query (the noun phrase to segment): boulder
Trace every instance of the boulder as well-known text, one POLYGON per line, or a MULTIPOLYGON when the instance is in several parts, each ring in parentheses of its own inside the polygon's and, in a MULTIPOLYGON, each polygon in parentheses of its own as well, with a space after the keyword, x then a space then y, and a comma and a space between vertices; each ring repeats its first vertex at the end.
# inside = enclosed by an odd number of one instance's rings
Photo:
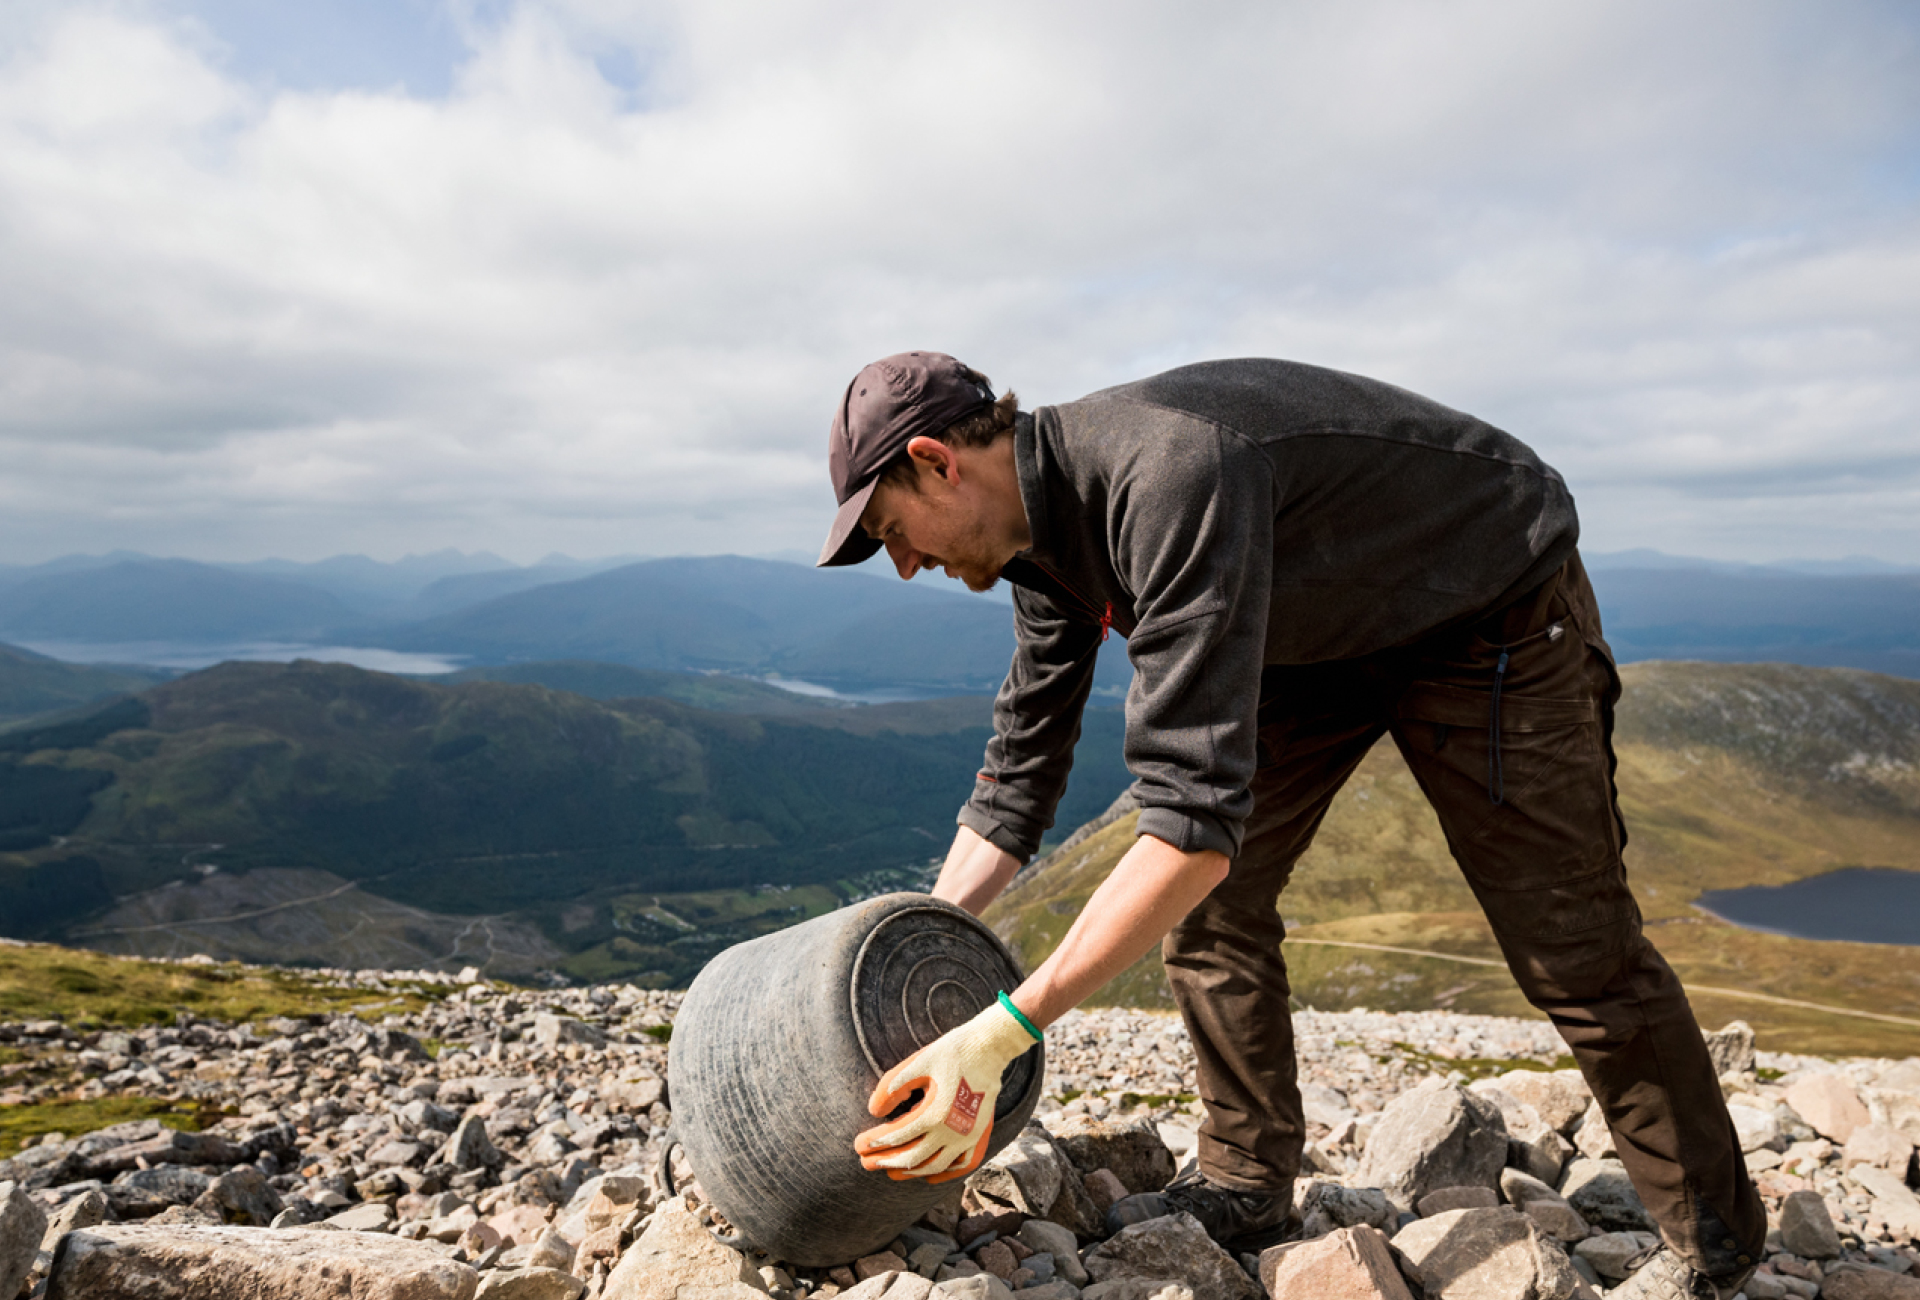
POLYGON ((1507 1156, 1507 1134, 1498 1107, 1487 1098, 1442 1081, 1430 1080, 1395 1099, 1381 1114, 1354 1179, 1357 1184, 1379 1188, 1398 1204, 1410 1207, 1429 1191, 1458 1186, 1494 1187, 1507 1156))
POLYGON ((240 1295, 252 1300, 473 1300, 479 1277, 471 1267, 452 1261, 431 1246, 381 1235, 310 1230, 219 1226, 199 1227, 132 1224, 98 1226, 69 1233, 54 1255, 45 1300, 96 1300, 110 1296, 139 1296, 143 1300, 227 1300, 240 1295))
POLYGON ((163 1165, 192 1166, 231 1166, 247 1159, 244 1149, 220 1134, 163 1130, 160 1134, 141 1140, 115 1145, 100 1151, 87 1160, 87 1176, 105 1179, 124 1171, 163 1165))
POLYGON ((930 1293, 934 1300, 1012 1300, 1013 1293, 1003 1281, 989 1274, 982 1274, 950 1279, 935 1285, 930 1293))
POLYGON ((1717 1077, 1730 1073, 1743 1074, 1755 1069, 1755 1040, 1753 1030, 1746 1022, 1735 1020, 1716 1032, 1705 1035, 1705 1042, 1717 1077))
POLYGON ((71 1231, 94 1226, 107 1220, 110 1204, 101 1189, 93 1188, 69 1199, 51 1215, 41 1241, 41 1249, 51 1251, 62 1236, 71 1231))
POLYGON ((1195 1291, 1184 1284, 1160 1278, 1127 1277, 1094 1284, 1082 1291, 1082 1300, 1196 1300, 1195 1291))
POLYGON ((1914 1158, 1915 1144, 1899 1131, 1885 1124, 1869 1123, 1856 1128, 1843 1146, 1842 1167, 1847 1169, 1864 1164, 1884 1169, 1904 1178, 1914 1158))
POLYGON ((1414 1208, 1421 1217, 1433 1217, 1439 1214, 1461 1209, 1494 1208, 1501 1204, 1500 1194, 1488 1187, 1472 1186, 1437 1189, 1421 1197, 1414 1208))
POLYGON ((606 1047, 605 1033, 594 1026, 570 1017, 543 1012, 535 1014, 532 1035, 535 1045, 550 1052, 568 1044, 578 1044, 596 1049, 606 1047))
POLYGON ((1886 1222, 1897 1237, 1920 1241, 1920 1200, 1905 1185, 1903 1178, 1876 1167, 1862 1165, 1849 1171, 1849 1177, 1872 1197, 1870 1213, 1886 1222))
POLYGON ((17 1295, 35 1263, 48 1227, 47 1214, 15 1182, 0 1183, 0 1296, 12 1297, 17 1295))
POLYGON ((580 1300, 587 1290, 587 1283, 566 1272, 544 1267, 524 1267, 520 1268, 497 1268, 483 1273, 473 1300, 580 1300))
POLYGON ((1613 1134, 1600 1106, 1596 1101, 1587 1109, 1572 1139, 1574 1147, 1586 1158, 1597 1160, 1611 1158, 1617 1155, 1613 1134))
POLYGON ((1078 1243, 1074 1232, 1064 1226, 1041 1220, 1031 1220, 1021 1226, 1016 1234, 1017 1238, 1036 1253, 1051 1254, 1060 1277, 1076 1285, 1084 1284, 1089 1277, 1078 1255, 1078 1243))
POLYGON ((1822 1278, 1820 1294, 1823 1300, 1920 1300, 1920 1278, 1896 1275, 1886 1270, 1858 1263, 1843 1263, 1822 1278))
POLYGON ((1547 1126, 1564 1135, 1570 1135, 1579 1125, 1592 1101, 1591 1094, 1583 1076, 1576 1070, 1538 1071, 1519 1070, 1508 1072, 1473 1084, 1475 1091, 1500 1090, 1533 1109, 1547 1126))
POLYGON ((1829 1071, 1802 1076, 1786 1089, 1786 1103, 1818 1134, 1838 1144, 1844 1144, 1856 1129, 1871 1122, 1871 1116, 1851 1081, 1842 1075, 1829 1071))
POLYGON ((1578 1211, 1548 1184, 1519 1170, 1508 1168, 1501 1175, 1501 1193, 1507 1202, 1520 1210, 1551 1238, 1562 1243, 1578 1241, 1590 1235, 1591 1227, 1578 1211))
POLYGON ((1124 1277, 1146 1277, 1177 1281, 1210 1300, 1261 1300, 1259 1289, 1231 1255, 1210 1239, 1197 1220, 1183 1212, 1131 1225, 1086 1253, 1084 1264, 1089 1275, 1095 1282, 1124 1277))
POLYGON ((1842 1245, 1828 1207, 1820 1194, 1810 1189, 1790 1192, 1782 1201, 1779 1216, 1779 1231, 1786 1250, 1794 1255, 1808 1259, 1833 1259, 1841 1254, 1842 1245))
POLYGON ((671 1198, 658 1207, 648 1228, 620 1259, 602 1291, 603 1300, 678 1300, 682 1293, 699 1295, 702 1300, 764 1300, 768 1290, 760 1274, 745 1255, 720 1244, 712 1237, 689 1198, 683 1196, 671 1198))
POLYGON ((934 1283, 911 1272, 889 1271, 871 1277, 852 1288, 840 1293, 840 1300, 926 1300, 933 1295, 934 1283))
POLYGON ((1564 1252, 1515 1209, 1505 1207, 1457 1210, 1409 1224, 1391 1240, 1426 1293, 1451 1300, 1573 1300, 1583 1285, 1564 1252))
POLYGON ((600 1097, 610 1110, 619 1113, 643 1114, 664 1100, 666 1093, 664 1081, 654 1076, 640 1076, 629 1078, 610 1078, 602 1082, 599 1088, 600 1097))
POLYGON ((1414 1300, 1395 1263, 1385 1234, 1372 1227, 1345 1228, 1316 1240, 1271 1247, 1260 1256, 1260 1279, 1273 1300, 1414 1300))
POLYGON ((1145 1122, 1124 1123, 1097 1119, 1081 1114, 1069 1114, 1052 1121, 1048 1128, 1060 1150, 1082 1176, 1108 1168, 1131 1193, 1159 1192, 1173 1179, 1177 1168, 1174 1157, 1154 1126, 1145 1122))
POLYGON ((1073 1171, 1043 1127, 1030 1123, 1014 1140, 967 1178, 967 1189, 997 1205, 1034 1217, 1045 1217, 1073 1171))
POLYGON ((1650 1231, 1654 1226, 1623 1165, 1617 1160, 1577 1159, 1570 1165, 1560 1188, 1561 1195, 1589 1224, 1603 1231, 1650 1231))
POLYGON ((1575 1255, 1589 1264, 1600 1277, 1616 1283, 1629 1277, 1657 1239, 1652 1234, 1633 1232, 1614 1232, 1594 1235, 1576 1244, 1572 1249, 1575 1255))
POLYGON ((267 1228, 285 1207, 282 1199, 256 1165, 243 1165, 236 1167, 212 1182, 193 1203, 194 1207, 210 1214, 223 1223, 267 1228))
POLYGON ((1783 1131, 1778 1117, 1773 1112, 1737 1103, 1728 1104, 1727 1110, 1734 1127, 1738 1143, 1743 1154, 1750 1154, 1762 1150, 1778 1150, 1783 1144, 1783 1131))
POLYGON ((505 1164, 505 1158, 491 1142, 484 1120, 479 1115, 470 1115, 462 1119, 439 1153, 436 1161, 461 1172, 484 1168, 497 1169, 505 1164))

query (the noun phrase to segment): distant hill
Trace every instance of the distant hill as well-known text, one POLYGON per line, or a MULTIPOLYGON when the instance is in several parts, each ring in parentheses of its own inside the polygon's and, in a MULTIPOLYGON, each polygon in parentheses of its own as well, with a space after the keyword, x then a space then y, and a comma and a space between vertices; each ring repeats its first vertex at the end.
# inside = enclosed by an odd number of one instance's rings
MULTIPOLYGON (((1004 676, 1014 643, 1008 606, 926 583, 901 583, 861 572, 817 569, 775 561, 719 556, 649 560, 570 582, 543 586, 389 632, 377 643, 393 649, 467 655, 487 664, 544 659, 598 660, 645 668, 787 675, 843 688, 884 685, 958 691, 993 691, 1004 676)), ((1128 679, 1123 645, 1117 640, 1102 657, 1101 680, 1112 685, 1128 679)))
MULTIPOLYGON (((1813 942, 1736 929, 1691 906, 1703 891, 1799 880, 1847 865, 1920 869, 1920 682, 1862 672, 1765 665, 1650 663, 1628 666, 1618 720, 1619 788, 1629 827, 1628 872, 1655 942, 1689 983, 1920 1018, 1920 947, 1813 942)), ((1295 998, 1310 1005, 1528 1014, 1433 815, 1391 741, 1382 741, 1339 795, 1282 899, 1295 998), (1458 961, 1409 953, 1457 954, 1458 961)), ((1128 814, 1029 868, 987 916, 1032 965, 1045 957, 1133 839, 1138 814, 1128 814)), ((1694 991, 1693 1003, 1710 1026, 1745 1017, 1775 1038, 1821 1049, 1911 1054, 1914 1030, 1694 991)), ((1164 1007, 1171 1001, 1156 951, 1107 987, 1100 1000, 1164 1007)))
POLYGON ((1920 677, 1920 572, 1810 574, 1766 567, 1678 567, 1664 562, 1660 567, 1601 567, 1592 574, 1609 642, 1622 662, 1653 659, 1791 663, 1812 666, 1860 668, 1909 677, 1920 677))
POLYGON ((90 703, 112 696, 144 689, 169 675, 158 672, 67 664, 17 647, 0 644, 0 727, 14 721, 90 703))
MULTIPOLYGON (((684 979, 710 949, 682 943, 676 924, 645 920, 650 894, 827 884, 845 894, 870 873, 920 865, 944 853, 988 734, 989 700, 814 710, 814 717, 758 717, 692 708, 656 697, 602 702, 536 685, 478 682, 434 685, 336 665, 231 663, 180 678, 94 714, 0 735, 0 932, 164 952, 179 938, 179 916, 88 931, 116 901, 215 868, 233 874, 265 869, 260 906, 288 908, 285 871, 317 872, 423 913, 423 927, 447 916, 506 917, 539 925, 556 945, 598 976, 651 971, 684 979)), ((1127 782, 1119 753, 1120 714, 1090 712, 1065 816, 1084 820, 1127 782)))
POLYGON ((313 637, 348 619, 351 611, 333 594, 289 580, 234 572, 214 566, 179 560, 128 560, 101 567, 40 574, 0 589, 0 635, 22 641, 78 642, 203 641, 313 637))

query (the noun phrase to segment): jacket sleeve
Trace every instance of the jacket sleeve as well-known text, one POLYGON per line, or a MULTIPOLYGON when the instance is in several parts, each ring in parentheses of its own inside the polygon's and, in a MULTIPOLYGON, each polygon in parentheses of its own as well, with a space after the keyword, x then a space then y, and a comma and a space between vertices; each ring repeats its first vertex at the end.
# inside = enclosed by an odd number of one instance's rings
POLYGON ((958 822, 1025 863, 1037 850, 1065 789, 1102 635, 1101 627, 1065 616, 1048 597, 1024 588, 1013 588, 1016 647, 1009 671, 994 704, 994 731, 971 797, 958 816, 958 822))
POLYGON ((1256 718, 1270 604, 1275 490, 1271 462, 1258 447, 1217 428, 1211 437, 1167 439, 1133 466, 1128 487, 1129 507, 1116 511, 1110 531, 1117 573, 1133 593, 1137 625, 1127 643, 1135 674, 1126 707, 1126 761, 1136 778, 1133 794, 1142 811, 1137 829, 1184 851, 1214 850, 1237 856, 1252 806, 1250 787, 1256 763, 1256 718))

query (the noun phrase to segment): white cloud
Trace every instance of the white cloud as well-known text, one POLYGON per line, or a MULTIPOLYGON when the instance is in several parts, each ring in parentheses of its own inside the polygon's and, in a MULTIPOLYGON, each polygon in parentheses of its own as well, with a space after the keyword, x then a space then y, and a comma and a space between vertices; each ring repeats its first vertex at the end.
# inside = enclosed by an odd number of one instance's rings
POLYGON ((905 346, 945 347, 1044 402, 1208 355, 1279 354, 1374 373, 1487 416, 1537 445, 1576 485, 1594 547, 1645 545, 1742 557, 1860 552, 1920 561, 1920 222, 1920 23, 1904 5, 1500 3, 899 5, 833 0, 762 5, 525 0, 501 11, 454 9, 472 47, 447 96, 281 90, 212 54, 204 32, 140 6, 35 6, 0 32, 0 559, 120 545, 210 556, 486 547, 508 553, 811 548, 828 514, 821 445, 833 397, 859 363, 905 346))

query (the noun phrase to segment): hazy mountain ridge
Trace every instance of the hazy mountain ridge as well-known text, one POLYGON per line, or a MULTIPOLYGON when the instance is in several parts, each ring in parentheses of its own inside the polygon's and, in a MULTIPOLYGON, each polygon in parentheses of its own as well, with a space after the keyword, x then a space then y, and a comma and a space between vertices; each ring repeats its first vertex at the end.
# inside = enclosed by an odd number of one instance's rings
MULTIPOLYGON (((1777 666, 1655 663, 1627 666, 1618 728, 1619 784, 1630 833, 1627 859, 1631 881, 1658 944, 1688 982, 1920 1018, 1920 948, 1810 942, 1745 931, 1707 917, 1690 905, 1704 890, 1789 882, 1853 864, 1920 870, 1920 801, 1915 800, 1913 753, 1920 740, 1920 682, 1871 674, 1777 666)), ((1429 807, 1391 742, 1381 742, 1341 792, 1281 901, 1291 928, 1289 958, 1296 998, 1312 1005, 1527 1013, 1429 807), (1327 944, 1362 944, 1454 954, 1494 967, 1327 944)), ((1029 868, 986 915, 1031 965, 1044 958, 1135 836, 1136 814, 1131 814, 1029 868)), ((1694 1003, 1713 1024, 1738 1016, 1835 1045, 1881 1046, 1913 1031, 1695 992, 1694 1003)), ((1102 999, 1145 1007, 1172 1005, 1156 951, 1111 984, 1102 999)))

